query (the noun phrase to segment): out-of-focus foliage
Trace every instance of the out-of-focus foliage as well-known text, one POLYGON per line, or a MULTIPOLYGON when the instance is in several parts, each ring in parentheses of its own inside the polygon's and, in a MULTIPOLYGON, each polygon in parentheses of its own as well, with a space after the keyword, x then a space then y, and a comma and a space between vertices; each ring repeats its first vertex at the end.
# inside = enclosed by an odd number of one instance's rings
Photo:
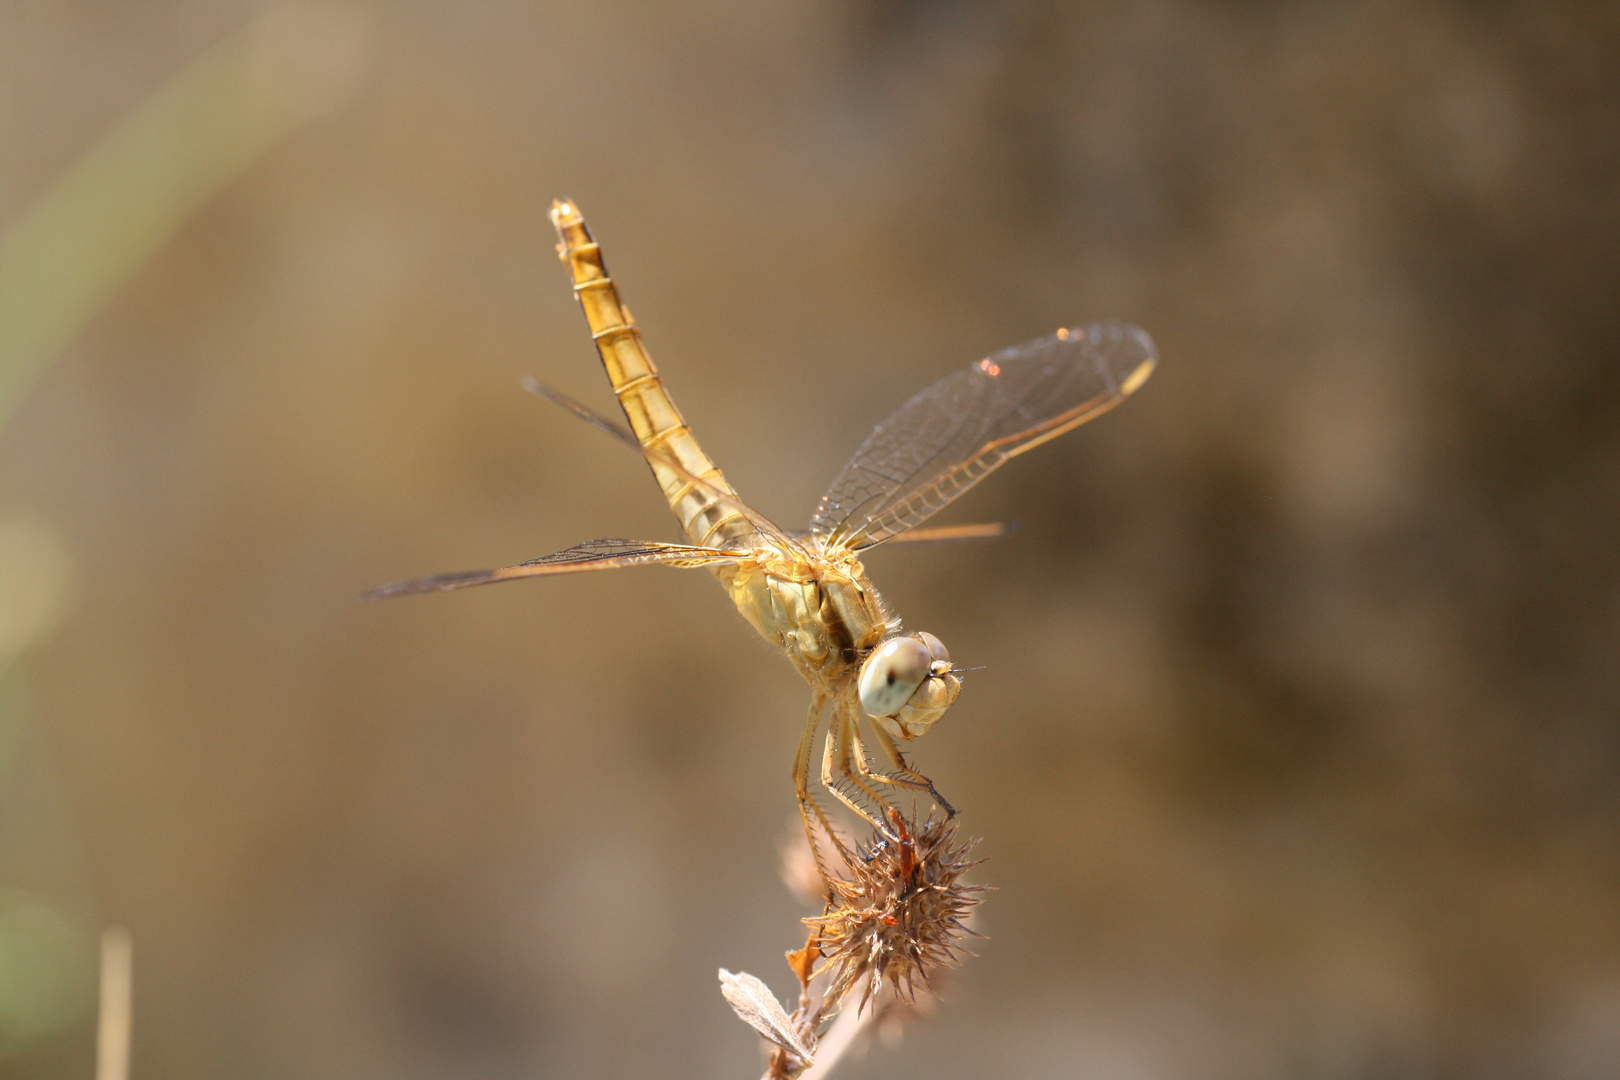
MULTIPOLYGON (((142 102, 34 200, 15 222, 0 221, 0 426, 6 422, 36 378, 129 276, 137 271, 200 206, 289 132, 329 108, 357 71, 362 26, 354 14, 330 8, 274 8, 241 31, 205 52, 142 102)), ((59 903, 0 885, 0 1058, 16 1055, 43 1036, 59 1033, 82 1016, 92 994, 87 933, 59 903)), ((14 662, 49 629, 66 607, 70 562, 61 539, 46 525, 15 514, 0 521, 0 792, 29 727, 27 700, 14 662)), ((28 839, 5 853, 12 872, 29 873, 27 847, 75 850, 77 840, 61 814, 42 809, 37 791, 4 792, 28 839)))
POLYGON ((26 1047, 43 1035, 58 1031, 80 1015, 93 987, 93 961, 84 930, 53 904, 18 890, 0 888, 0 1054, 12 1054, 26 1047))
MULTIPOLYGON (((17 659, 25 649, 41 640, 67 608, 71 569, 61 538, 43 522, 15 516, 0 520, 0 804, 8 810, 10 829, 0 831, 0 846, 8 831, 27 830, 30 842, 69 846, 74 839, 29 792, 12 790, 24 754, 32 713, 28 680, 17 659)), ((89 1001, 91 985, 88 939, 78 921, 58 903, 0 882, 0 1059, 21 1052, 42 1036, 60 1032, 81 1016, 89 1001)))
POLYGON ((44 192, 0 237, 0 422, 4 422, 41 366, 56 356, 131 273, 135 272, 210 197, 288 133, 327 108, 356 72, 359 30, 354 18, 329 9, 275 8, 244 31, 208 51, 145 100, 44 192))
MULTIPOLYGON (((524 374, 611 407, 544 220, 552 195, 580 201, 692 427, 739 490, 786 527, 802 527, 821 488, 877 419, 933 378, 1057 326, 1120 317, 1154 333, 1163 367, 1128 406, 1007 466, 942 521, 1021 520, 1020 534, 991 543, 874 552, 871 575, 912 628, 934 631, 974 673, 958 704, 916 751, 989 856, 983 943, 938 1022, 844 1076, 1608 1077, 1620 1070, 1620 629, 1620 112, 1620 24, 1600 5, 947 2, 512 4, 361 6, 373 42, 364 82, 202 206, 92 317, 0 432, 0 504, 34 509, 74 555, 75 607, 28 657, 35 705, 0 808, 5 877, 37 896, 82 896, 136 935, 135 1073, 167 1076, 757 1075, 757 1052, 711 988, 716 967, 751 971, 784 995, 783 938, 801 912, 774 879, 803 690, 701 574, 635 571, 361 605, 360 589, 414 574, 509 563, 602 535, 674 539, 674 524, 635 456, 518 390, 524 374), (73 869, 17 802, 26 794, 78 838, 73 869)), ((15 228, 75 160, 194 58, 252 21, 251 7, 206 0, 0 8, 0 231, 15 228)), ((83 1077, 88 1035, 81 1026, 0 1065, 6 1076, 83 1077)))

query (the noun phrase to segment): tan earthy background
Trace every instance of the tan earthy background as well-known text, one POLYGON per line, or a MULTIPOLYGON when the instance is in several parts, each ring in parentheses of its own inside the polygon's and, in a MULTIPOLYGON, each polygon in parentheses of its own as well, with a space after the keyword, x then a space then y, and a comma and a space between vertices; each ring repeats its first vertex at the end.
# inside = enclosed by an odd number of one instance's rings
MULTIPOLYGON (((868 0, 526 4, 467 1, 342 8, 351 88, 207 202, 58 357, 0 433, 0 515, 53 543, 72 583, 54 628, 21 661, 0 794, 0 883, 53 909, 83 942, 108 923, 134 932, 137 1079, 753 1077, 758 1043, 720 1001, 716 968, 749 969, 786 994, 800 908, 776 877, 803 684, 739 619, 708 575, 643 569, 367 605, 355 594, 391 578, 519 561, 601 535, 674 539, 675 525, 636 458, 517 387, 533 374, 604 409, 612 403, 552 246, 548 199, 578 198, 695 432, 746 498, 793 528, 871 425, 916 389, 998 347, 1103 317, 1137 321, 1159 341, 1162 369, 1125 408, 1010 465, 940 520, 1019 520, 1015 538, 874 552, 870 572, 904 617, 983 670, 917 753, 988 854, 982 942, 935 1020, 840 1072, 865 1078, 1593 1078, 1620 1075, 1620 25, 1612 5, 868 0)), ((0 7, 0 232, 137 103, 268 5, 218 0, 55 2, 0 7)), ((88 1078, 93 1060, 87 1000, 5 1044, 0 1078, 88 1078)))

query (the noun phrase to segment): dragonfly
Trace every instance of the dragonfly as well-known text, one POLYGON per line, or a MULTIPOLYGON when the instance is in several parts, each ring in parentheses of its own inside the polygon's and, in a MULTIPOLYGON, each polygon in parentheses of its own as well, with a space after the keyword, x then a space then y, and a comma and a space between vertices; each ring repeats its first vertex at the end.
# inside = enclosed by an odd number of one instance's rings
POLYGON ((1148 333, 1123 322, 1105 322, 1069 329, 996 353, 934 383, 907 401, 872 431, 822 496, 805 531, 783 530, 745 503, 702 449, 671 398, 581 213, 571 200, 560 199, 550 209, 562 259, 629 430, 532 379, 525 385, 633 447, 645 459, 689 543, 598 538, 537 559, 498 569, 445 574, 385 585, 366 595, 384 597, 455 589, 520 579, 653 564, 711 570, 749 624, 781 650, 810 686, 811 696, 792 769, 799 810, 815 853, 817 831, 842 846, 811 785, 815 738, 827 718, 819 778, 824 789, 891 840, 885 820, 900 821, 889 798, 904 790, 927 794, 949 817, 957 812, 928 778, 913 768, 901 748, 927 732, 957 700, 963 681, 942 641, 929 632, 903 633, 901 622, 870 582, 860 556, 884 543, 994 536, 1006 530, 1001 525, 919 526, 1007 461, 1110 410, 1141 387, 1157 366, 1156 349, 1148 333), (876 768, 867 750, 863 727, 888 763, 876 768))

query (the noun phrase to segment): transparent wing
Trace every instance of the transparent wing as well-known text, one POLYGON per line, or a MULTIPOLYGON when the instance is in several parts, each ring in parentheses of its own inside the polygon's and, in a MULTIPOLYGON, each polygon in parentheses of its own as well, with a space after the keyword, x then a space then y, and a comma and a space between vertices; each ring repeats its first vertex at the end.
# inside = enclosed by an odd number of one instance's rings
POLYGON ((732 493, 718 488, 686 470, 674 456, 662 450, 642 446, 633 434, 615 422, 604 417, 558 390, 531 378, 526 378, 521 382, 525 389, 564 408, 580 419, 626 444, 638 454, 650 461, 654 461, 676 473, 685 481, 704 491, 716 501, 739 511, 753 527, 779 547, 792 548, 797 544, 790 534, 775 525, 732 493))
POLYGON ((1156 350, 1147 333, 1126 323, 1108 322, 1067 330, 998 353, 932 385, 899 408, 871 433, 823 496, 811 522, 811 532, 827 547, 859 550, 876 545, 923 522, 1007 460, 1106 411, 1139 388, 1156 367, 1156 350))
MULTIPOLYGON (((1010 521, 991 523, 979 523, 950 526, 934 526, 911 529, 887 539, 886 543, 921 543, 989 539, 1010 535, 1020 530, 1019 522, 1010 521)), ((789 536, 796 544, 812 537, 811 533, 807 531, 790 531, 789 536)))
POLYGON ((384 585, 362 594, 363 598, 375 599, 435 591, 445 591, 514 579, 619 568, 647 564, 662 564, 684 568, 705 566, 749 557, 749 552, 624 539, 597 539, 558 552, 507 568, 445 574, 384 585))
POLYGON ((1009 535, 1019 531, 1018 522, 994 522, 957 525, 953 526, 935 526, 910 529, 887 540, 891 543, 912 543, 951 542, 965 540, 991 539, 1009 535))
POLYGON ((557 404, 588 424, 626 444, 638 454, 645 453, 635 436, 621 425, 602 416, 593 410, 558 390, 531 377, 527 377, 520 381, 524 389, 557 404))

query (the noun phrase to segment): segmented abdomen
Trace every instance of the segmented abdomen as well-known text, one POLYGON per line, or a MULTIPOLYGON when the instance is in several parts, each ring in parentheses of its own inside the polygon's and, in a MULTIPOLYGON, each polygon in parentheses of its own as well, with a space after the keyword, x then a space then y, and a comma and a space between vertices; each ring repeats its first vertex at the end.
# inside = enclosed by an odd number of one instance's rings
POLYGON ((722 547, 755 531, 740 509, 735 492, 698 444, 669 395, 612 278, 608 275, 598 246, 578 210, 569 200, 556 200, 550 216, 560 238, 559 255, 571 272, 574 290, 587 319, 600 356, 618 400, 671 507, 692 543, 722 547))

